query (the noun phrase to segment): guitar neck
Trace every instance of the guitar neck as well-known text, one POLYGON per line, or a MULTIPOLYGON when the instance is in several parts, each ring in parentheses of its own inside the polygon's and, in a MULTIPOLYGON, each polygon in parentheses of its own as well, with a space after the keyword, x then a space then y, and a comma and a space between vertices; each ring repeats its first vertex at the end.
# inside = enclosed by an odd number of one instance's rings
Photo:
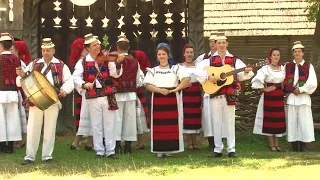
POLYGON ((242 67, 244 68, 237 69, 226 73, 226 75, 227 77, 233 75, 234 75, 241 72, 245 70, 246 67, 242 67))

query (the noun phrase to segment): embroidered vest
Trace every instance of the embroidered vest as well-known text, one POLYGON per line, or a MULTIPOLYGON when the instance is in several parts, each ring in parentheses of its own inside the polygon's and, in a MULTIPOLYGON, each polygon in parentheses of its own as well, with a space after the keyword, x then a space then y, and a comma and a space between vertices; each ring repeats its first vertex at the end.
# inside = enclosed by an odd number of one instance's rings
MULTIPOLYGON (((239 104, 239 96, 241 88, 241 86, 239 82, 237 80, 237 75, 234 75, 234 82, 230 85, 222 87, 218 92, 213 95, 210 96, 212 97, 221 95, 225 95, 227 100, 228 105, 235 105, 239 104)), ((223 66, 225 64, 225 65, 229 65, 235 68, 236 59, 238 58, 234 57, 230 57, 226 56, 223 64, 222 60, 220 56, 213 56, 210 60, 210 66, 219 67, 223 66)))
POLYGON ((122 74, 117 80, 119 86, 117 88, 117 92, 119 93, 132 92, 136 92, 137 86, 136 87, 137 82, 136 81, 138 69, 138 61, 131 55, 127 55, 129 56, 125 56, 125 58, 122 63, 123 72, 122 74))
POLYGON ((293 84, 294 82, 295 70, 296 65, 294 62, 290 62, 286 64, 286 76, 284 82, 283 81, 284 87, 284 91, 289 92, 293 92, 296 87, 300 87, 304 85, 306 82, 309 76, 309 71, 310 63, 309 63, 305 61, 303 65, 298 65, 298 71, 299 77, 298 82, 297 84, 293 84))
POLYGON ((108 110, 117 110, 118 108, 115 95, 117 91, 115 87, 117 84, 114 80, 110 75, 108 67, 108 62, 103 63, 100 67, 96 67, 94 60, 89 62, 85 60, 87 59, 85 58, 84 57, 82 61, 84 70, 83 75, 83 79, 86 83, 90 82, 90 83, 95 82, 96 82, 96 78, 98 80, 102 87, 103 88, 96 88, 96 84, 94 83, 94 85, 92 90, 87 90, 85 95, 86 99, 90 99, 94 98, 107 96, 109 106, 108 110))
POLYGON ((21 63, 19 59, 15 56, 11 54, 3 54, 1 55, 0 56, 0 91, 17 91, 16 80, 17 75, 16 72, 16 68, 21 66, 21 63))
MULTIPOLYGON (((46 69, 43 73, 45 76, 51 69, 52 77, 54 82, 54 86, 56 89, 60 89, 63 83, 63 72, 64 62, 60 60, 59 59, 59 63, 50 63, 48 69, 46 69)), ((33 61, 33 69, 38 71, 41 72, 44 67, 44 63, 37 63, 40 59, 38 58, 33 61)))
POLYGON ((209 56, 209 53, 205 53, 203 59, 201 60, 208 59, 211 57, 211 53, 209 56))

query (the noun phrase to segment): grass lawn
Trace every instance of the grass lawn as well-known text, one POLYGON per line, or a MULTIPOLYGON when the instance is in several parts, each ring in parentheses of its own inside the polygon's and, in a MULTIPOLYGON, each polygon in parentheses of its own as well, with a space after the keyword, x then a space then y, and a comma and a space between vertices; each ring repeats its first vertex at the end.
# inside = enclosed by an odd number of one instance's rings
MULTIPOLYGON (((139 150, 130 155, 121 155, 115 160, 110 160, 106 158, 98 160, 94 159, 95 155, 94 151, 88 152, 84 150, 78 151, 70 151, 70 145, 74 136, 59 137, 56 141, 54 155, 56 162, 48 164, 42 163, 39 155, 35 164, 25 166, 21 166, 25 152, 25 148, 19 149, 13 154, 0 154, 0 179, 21 179, 26 180, 30 179, 34 180, 39 179, 55 179, 59 180, 66 179, 107 179, 139 179, 194 179, 215 178, 227 180, 236 178, 239 179, 257 179, 262 180, 287 179, 294 180, 292 179, 307 180, 320 179, 320 153, 316 149, 320 149, 319 142, 309 145, 310 151, 305 153, 297 153, 289 152, 290 147, 283 137, 281 147, 288 152, 270 152, 267 147, 266 137, 248 134, 237 135, 236 144, 238 158, 228 158, 226 152, 223 158, 216 159, 207 157, 212 153, 208 149, 204 140, 200 150, 186 150, 182 153, 176 154, 171 158, 163 159, 156 158, 154 154, 150 153, 149 145, 146 150, 139 150)), ((40 155, 41 149, 41 145, 38 154, 40 155)))

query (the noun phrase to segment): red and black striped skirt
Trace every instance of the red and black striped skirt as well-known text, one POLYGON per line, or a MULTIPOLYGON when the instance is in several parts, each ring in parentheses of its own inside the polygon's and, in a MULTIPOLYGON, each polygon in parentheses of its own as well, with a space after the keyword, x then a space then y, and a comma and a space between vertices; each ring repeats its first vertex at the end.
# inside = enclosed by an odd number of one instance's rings
POLYGON ((143 90, 140 86, 140 88, 137 88, 136 93, 139 99, 141 104, 142 104, 145 114, 147 123, 149 123, 148 114, 148 107, 146 97, 144 95, 143 90))
POLYGON ((175 151, 179 150, 179 125, 178 118, 179 120, 177 98, 175 93, 171 93, 166 96, 159 93, 154 93, 153 98, 152 126, 152 135, 153 151, 164 152, 171 151, 175 151))
POLYGON ((267 86, 270 86, 275 85, 276 87, 277 88, 273 91, 268 92, 264 92, 264 97, 263 110, 264 108, 263 117, 263 124, 262 131, 263 133, 272 134, 281 134, 286 132, 286 125, 284 107, 284 96, 283 91, 280 84, 274 84, 268 83, 267 86))
POLYGON ((75 92, 75 100, 76 98, 75 107, 75 117, 76 117, 75 121, 76 131, 78 131, 80 121, 81 107, 82 101, 82 97, 79 93, 75 92))
POLYGON ((183 124, 183 128, 186 130, 196 130, 201 129, 201 113, 202 115, 201 106, 201 102, 202 100, 200 83, 192 83, 192 86, 187 88, 183 89, 182 93, 183 107, 184 119, 183 124))

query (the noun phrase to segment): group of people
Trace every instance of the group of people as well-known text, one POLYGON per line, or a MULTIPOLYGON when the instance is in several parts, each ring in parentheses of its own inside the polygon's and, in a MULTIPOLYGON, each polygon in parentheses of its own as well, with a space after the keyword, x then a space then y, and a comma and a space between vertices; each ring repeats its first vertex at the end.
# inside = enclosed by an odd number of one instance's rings
POLYGON ((299 41, 295 43, 292 49, 294 60, 284 65, 280 61, 280 50, 274 47, 270 50, 268 56, 269 64, 260 68, 255 76, 250 66, 246 66, 241 60, 233 55, 227 50, 228 44, 227 38, 223 33, 211 34, 209 39, 211 51, 202 55, 195 59, 194 49, 190 44, 186 44, 183 49, 183 62, 173 65, 170 46, 164 42, 157 45, 156 52, 158 65, 152 68, 145 53, 139 50, 129 51, 129 40, 124 36, 120 36, 117 42, 117 53, 111 53, 101 48, 99 39, 91 34, 75 40, 71 45, 70 66, 75 66, 72 74, 69 67, 61 60, 54 57, 56 47, 50 38, 44 38, 41 45, 42 57, 30 62, 30 54, 26 53, 26 44, 20 45, 9 33, 2 33, 0 39, 0 71, 1 75, 0 90, 0 151, 6 153, 13 153, 14 142, 21 146, 22 134, 27 132, 26 155, 22 164, 25 165, 33 163, 39 146, 41 131, 43 125, 43 137, 42 160, 46 162, 51 162, 54 147, 57 118, 61 105, 60 100, 43 111, 38 108, 28 101, 21 89, 20 79, 25 77, 27 73, 36 70, 42 73, 55 88, 59 97, 64 97, 75 89, 77 93, 76 104, 76 117, 77 133, 71 146, 72 150, 80 150, 80 142, 83 137, 87 137, 86 150, 94 149, 97 159, 104 157, 114 159, 117 153, 132 153, 132 142, 138 141, 137 149, 144 149, 144 139, 143 134, 150 131, 151 137, 151 152, 156 154, 160 158, 184 151, 184 136, 185 134, 188 149, 198 149, 197 138, 201 130, 208 139, 209 147, 213 149, 212 157, 222 157, 224 146, 223 139, 227 139, 227 147, 228 157, 237 157, 235 146, 235 107, 239 102, 239 94, 241 87, 239 81, 252 80, 252 88, 264 90, 258 105, 255 122, 254 133, 268 136, 269 147, 271 151, 281 151, 277 137, 287 135, 287 140, 292 143, 292 151, 305 151, 305 143, 315 141, 314 134, 310 95, 317 89, 317 80, 313 65, 303 59, 304 46, 299 41), (217 84, 221 79, 215 75, 208 73, 205 69, 210 66, 221 67, 228 64, 234 69, 244 69, 234 76, 234 81, 229 85, 221 87, 216 93, 210 94, 202 91, 201 85, 208 82, 217 84), (151 108, 149 108, 145 94, 145 89, 151 92, 151 108))

